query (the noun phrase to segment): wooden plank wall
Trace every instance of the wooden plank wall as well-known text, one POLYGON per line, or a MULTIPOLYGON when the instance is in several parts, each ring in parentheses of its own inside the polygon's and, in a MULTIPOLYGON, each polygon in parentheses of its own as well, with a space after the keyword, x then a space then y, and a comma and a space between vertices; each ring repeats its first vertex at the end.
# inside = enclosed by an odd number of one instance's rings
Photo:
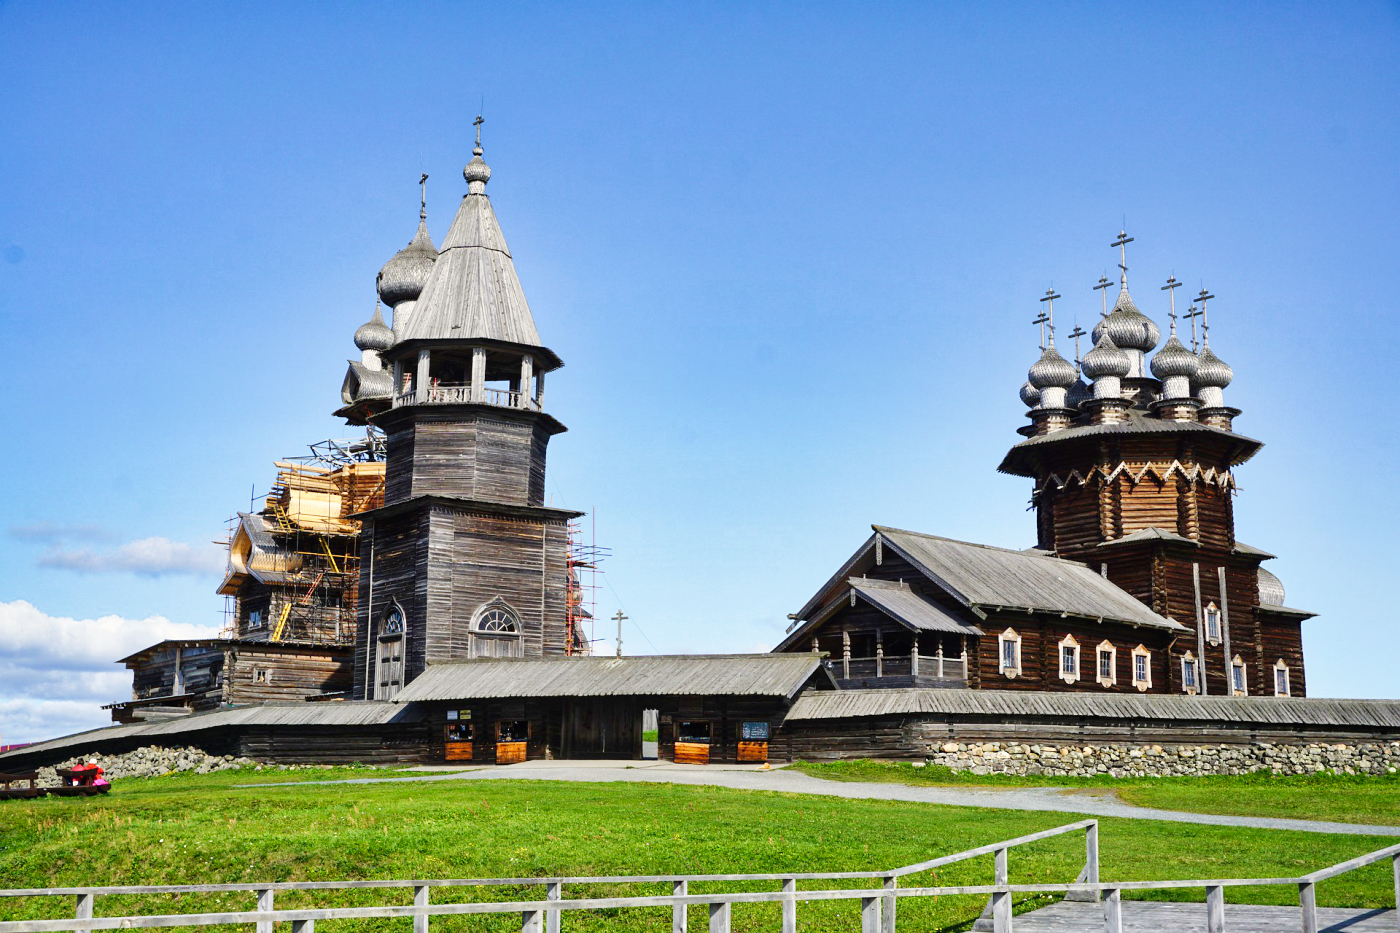
POLYGON ((474 499, 517 505, 543 505, 544 475, 549 432, 536 414, 508 409, 483 409, 465 410, 447 407, 406 409, 386 421, 393 423, 387 434, 387 478, 385 502, 391 505, 415 496, 434 495, 474 499))
POLYGON ((349 650, 320 652, 307 650, 295 651, 270 647, 264 650, 255 647, 242 646, 228 650, 229 659, 225 671, 225 701, 233 705, 254 705, 272 702, 284 702, 349 690, 352 685, 351 657, 349 650))
POLYGON ((373 585, 365 588, 365 598, 358 607, 356 645, 354 661, 354 698, 373 699, 371 646, 376 642, 379 626, 393 599, 403 607, 407 621, 405 665, 418 664, 421 671, 424 655, 423 641, 426 598, 426 571, 422 592, 418 586, 420 564, 426 566, 429 512, 427 506, 414 512, 367 520, 361 539, 361 568, 366 573, 373 567, 374 576, 373 585))

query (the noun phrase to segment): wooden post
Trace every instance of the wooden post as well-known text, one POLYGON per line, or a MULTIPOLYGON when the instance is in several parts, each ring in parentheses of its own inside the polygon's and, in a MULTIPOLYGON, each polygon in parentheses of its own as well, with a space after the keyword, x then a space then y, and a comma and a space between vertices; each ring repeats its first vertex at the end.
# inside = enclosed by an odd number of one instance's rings
POLYGON ((850 674, 851 643, 849 630, 842 630, 842 675, 843 679, 850 679, 850 674))
POLYGON ((875 897, 863 897, 861 901, 861 933, 881 933, 881 898, 875 897))
POLYGON ((883 631, 877 628, 876 637, 876 678, 883 677, 883 662, 884 658, 883 639, 883 631))
POLYGON ((820 653, 819 642, 818 637, 812 637, 812 652, 816 654, 820 653))
POLYGON ((174 675, 172 689, 172 693, 177 696, 181 696, 185 693, 184 684, 184 676, 182 667, 183 659, 182 648, 178 643, 174 650, 174 675))
POLYGON ((292 933, 314 933, 315 923, 314 919, 307 919, 305 920, 296 920, 292 921, 292 933))
POLYGON ((543 929, 543 919, 545 911, 538 909, 522 911, 522 920, 521 933, 542 933, 543 929))
POLYGON ((418 351, 417 366, 414 384, 415 392, 415 403, 422 404, 426 402, 428 386, 430 375, 430 352, 427 348, 423 348, 418 351))
POLYGON ((1118 888, 1105 890, 1103 904, 1105 933, 1122 933, 1121 892, 1118 888))
POLYGON ((782 892, 787 895, 782 902, 782 923, 781 927, 782 933, 796 933, 797 929, 796 920, 796 909, 797 905, 795 897, 796 889, 796 878, 787 878, 782 881, 782 892))
MULTIPOLYGON (((995 933, 1012 933, 1012 905, 1010 892, 1003 891, 992 894, 992 904, 993 926, 995 933)), ((994 876, 994 884, 1004 885, 1009 883, 1008 852, 1006 848, 995 849, 994 876)))
MULTIPOLYGON (((557 909, 550 909, 545 912, 545 933, 560 933, 561 925, 561 912, 557 909)), ((546 882, 546 901, 559 901, 563 900, 562 891, 562 882, 556 881, 546 882)))
POLYGON ((522 359, 518 395, 518 408, 530 408, 531 383, 533 376, 533 357, 527 354, 522 359))
MULTIPOLYGON (((1099 884, 1100 878, 1098 824, 1094 822, 1086 829, 1086 845, 1085 882, 1092 884, 1099 884)), ((1096 890, 1093 895, 1093 899, 1098 900, 1099 894, 1096 890)))
POLYGON ((727 902, 711 903, 709 907, 709 933, 730 933, 731 927, 731 905, 727 902))
POLYGON ((1207 933, 1225 933, 1223 887, 1218 885, 1207 886, 1207 933))
POLYGON ((917 678, 919 674, 919 647, 916 633, 911 653, 911 676, 917 678))
MULTIPOLYGON (((672 933, 687 933, 688 923, 688 905, 684 904, 673 905, 672 933)), ((673 896, 688 896, 688 882, 684 880, 673 881, 673 896)))
POLYGON ((537 374, 536 381, 536 404, 539 409, 543 410, 545 380, 546 373, 542 371, 537 374))
POLYGON ((75 919, 80 920, 90 920, 93 916, 93 907, 94 895, 90 893, 77 895, 76 900, 76 906, 75 919))
POLYGON ((1299 896, 1301 911, 1301 925, 1302 933, 1318 933, 1318 922, 1315 889, 1315 884, 1308 882, 1299 883, 1299 896))
POLYGON ((944 676, 944 656, 941 637, 936 651, 937 667, 937 677, 941 680, 944 676))
MULTIPOLYGON (((1221 566, 1218 570, 1218 577, 1220 601, 1220 620, 1224 652, 1227 688, 1225 696, 1232 696, 1234 688, 1233 673, 1233 657, 1231 646, 1227 592, 1226 585, 1225 568, 1221 566)), ((1247 679, 1248 673, 1247 668, 1242 678, 1242 694, 1249 695, 1247 679)))
POLYGON ((895 933, 896 927, 896 920, 897 898, 894 893, 898 884, 898 876, 890 875, 884 878, 883 888, 889 893, 885 896, 882 911, 882 924, 881 933, 895 933))
MULTIPOLYGON (((423 885, 414 887, 414 907, 426 908, 429 904, 429 897, 430 887, 423 885)), ((428 933, 430 917, 424 912, 423 914, 415 914, 413 924, 413 933, 428 933)))
POLYGON ((1394 889, 1396 901, 1396 915, 1398 920, 1400 920, 1400 852, 1392 858, 1393 866, 1394 889))
POLYGON ((483 402, 485 397, 486 352, 484 348, 475 347, 472 352, 471 384, 470 393, 473 402, 483 402))
MULTIPOLYGON (((274 911, 274 891, 270 889, 262 889, 257 891, 257 901, 256 908, 258 912, 274 911)), ((274 925, 273 921, 268 920, 256 922, 256 933, 273 933, 274 925)))

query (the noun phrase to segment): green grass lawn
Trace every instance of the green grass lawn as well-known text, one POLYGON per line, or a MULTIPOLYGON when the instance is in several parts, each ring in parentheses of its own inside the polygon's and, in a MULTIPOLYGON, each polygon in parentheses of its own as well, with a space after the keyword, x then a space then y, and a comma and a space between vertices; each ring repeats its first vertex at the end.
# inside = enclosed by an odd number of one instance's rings
MULTIPOLYGON (((119 781, 105 798, 0 802, 0 887, 362 879, 854 870, 889 868, 1070 822, 1069 816, 659 784, 498 781, 451 781, 239 789, 235 783, 384 773, 347 768, 343 771, 231 772, 119 781)), ((1143 821, 1103 820, 1101 833, 1103 877, 1119 880, 1294 875, 1382 847, 1389 839, 1195 826, 1143 821)), ((1083 861, 1083 836, 1077 834, 1012 851, 1014 881, 1073 881, 1083 861)), ((1362 907, 1392 905, 1392 882, 1388 862, 1319 886, 1320 903, 1362 907)), ((131 910, 251 909, 251 894, 148 896, 99 898, 99 916, 131 910)), ((902 902, 901 930, 961 930, 981 909, 980 897, 902 902)), ((669 930, 667 909, 569 915, 569 930, 669 930)), ((410 893, 353 891, 278 895, 279 906, 408 903, 410 893)), ((803 930, 858 929, 855 903, 827 902, 799 908, 803 930)), ((71 916, 72 898, 0 900, 0 919, 71 916)), ((909 884, 988 883, 990 858, 911 878, 909 884)), ((432 930, 519 930, 519 917, 433 919, 432 930)), ((774 929, 776 905, 738 905, 733 913, 735 930, 774 929)), ((507 890, 458 889, 433 895, 440 901, 540 897, 538 887, 507 890)), ((1295 904, 1295 889, 1234 889, 1226 896, 1240 902, 1295 904)), ((567 891, 570 896, 663 892, 662 887, 598 886, 567 891)), ((383 921, 318 923, 330 933, 386 928, 383 921)), ((735 886, 695 885, 695 894, 735 886)), ((705 923, 697 910, 691 924, 701 930, 705 923)))
POLYGON ((962 786, 995 787, 1042 786, 1109 789, 1122 800, 1139 806, 1204 813, 1309 819, 1400 826, 1400 775, 1363 776, 1327 773, 1303 776, 1283 776, 1262 772, 1247 775, 1156 778, 1114 778, 1103 775, 1089 778, 971 774, 931 765, 919 769, 906 762, 859 760, 821 763, 799 762, 790 767, 816 777, 841 781, 867 781, 929 786, 962 786))

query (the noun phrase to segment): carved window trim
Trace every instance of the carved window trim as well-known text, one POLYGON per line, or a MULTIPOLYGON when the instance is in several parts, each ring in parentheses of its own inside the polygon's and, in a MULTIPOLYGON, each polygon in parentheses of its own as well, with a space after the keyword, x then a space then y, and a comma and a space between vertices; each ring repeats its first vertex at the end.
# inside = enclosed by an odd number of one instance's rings
POLYGON ((1103 687, 1108 688, 1116 685, 1117 677, 1116 655, 1117 651, 1116 647, 1111 641, 1105 640, 1098 645, 1095 652, 1095 673, 1097 682, 1103 687), (1108 655, 1107 666, 1107 673, 1105 673, 1105 655, 1108 655))
POLYGON ((1230 686, 1231 694, 1235 696, 1248 696, 1247 673, 1245 661, 1237 653, 1231 661, 1230 674, 1230 686))
POLYGON ((1059 676, 1065 683, 1072 684, 1080 680, 1082 668, 1081 647, 1072 634, 1068 634, 1058 643, 1059 665, 1059 676))
POLYGON ((1132 666, 1131 671, 1132 683, 1140 692, 1144 692, 1151 688, 1152 684, 1151 659, 1151 651, 1140 643, 1132 652, 1132 666))
POLYGON ((479 608, 473 615, 471 622, 471 630, 474 634, 492 637, 503 637, 519 638, 522 633, 520 615, 502 598, 496 597, 479 608))
POLYGON ((1181 659, 1181 675, 1183 692, 1189 695, 1197 695, 1200 690, 1200 665, 1192 652, 1187 650, 1181 659))
POLYGON ((1206 640, 1212 645, 1219 645, 1222 640, 1222 631, 1221 612, 1213 601, 1206 606, 1204 612, 1206 640))
POLYGON ((1000 672, 1009 679, 1013 679, 1022 673, 1021 635, 1012 628, 1008 628, 998 636, 998 660, 1000 672))
POLYGON ((1274 673, 1274 696, 1279 697, 1291 697, 1291 672, 1287 663, 1281 657, 1273 667, 1274 673))

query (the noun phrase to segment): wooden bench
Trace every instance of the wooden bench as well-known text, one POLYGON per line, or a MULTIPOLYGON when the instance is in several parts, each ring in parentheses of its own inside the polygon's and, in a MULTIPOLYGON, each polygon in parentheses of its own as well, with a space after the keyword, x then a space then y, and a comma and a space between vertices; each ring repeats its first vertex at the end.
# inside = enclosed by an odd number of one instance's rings
POLYGON ((38 775, 36 771, 29 773, 0 773, 0 799, 36 798, 44 796, 49 790, 37 785, 38 775), (15 786, 22 784, 26 786, 15 786))
POLYGON ((109 793, 111 785, 105 781, 100 784, 93 783, 100 775, 102 771, 83 768, 58 769, 56 773, 63 782, 62 786, 48 789, 49 793, 56 796, 93 796, 109 793))

